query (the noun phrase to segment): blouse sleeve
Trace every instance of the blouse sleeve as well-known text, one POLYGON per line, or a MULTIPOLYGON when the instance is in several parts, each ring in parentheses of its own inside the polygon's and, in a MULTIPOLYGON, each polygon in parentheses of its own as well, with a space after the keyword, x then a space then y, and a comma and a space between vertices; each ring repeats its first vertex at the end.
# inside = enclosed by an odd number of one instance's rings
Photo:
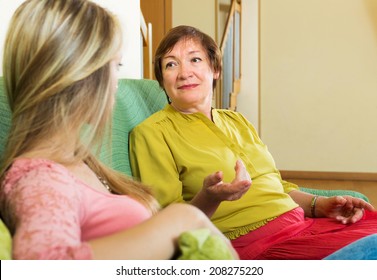
POLYGON ((182 194, 182 183, 180 180, 178 170, 175 161, 167 143, 165 142, 163 133, 156 127, 151 128, 147 126, 143 126, 141 127, 135 127, 130 135, 130 160, 133 176, 144 183, 152 187, 155 196, 161 205, 164 207, 174 202, 184 202, 182 194))
POLYGON ((91 248, 88 244, 81 241, 80 218, 80 197, 78 189, 75 185, 74 179, 64 173, 60 170, 56 170, 51 166, 43 166, 45 167, 26 172, 20 179, 13 183, 5 183, 4 187, 6 194, 6 200, 15 215, 16 219, 15 233, 13 239, 13 259, 92 259, 92 253, 91 248))
POLYGON ((288 193, 294 190, 299 190, 299 186, 293 183, 283 180, 282 181, 282 182, 285 194, 286 193, 288 193))

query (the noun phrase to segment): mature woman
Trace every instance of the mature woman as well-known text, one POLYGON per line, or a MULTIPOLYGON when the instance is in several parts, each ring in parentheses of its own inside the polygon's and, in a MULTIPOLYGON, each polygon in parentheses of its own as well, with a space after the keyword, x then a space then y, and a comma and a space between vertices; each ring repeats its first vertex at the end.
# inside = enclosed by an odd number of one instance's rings
POLYGON ((132 131, 130 142, 131 161, 133 173, 144 183, 151 185, 161 205, 165 207, 174 202, 186 202, 196 206, 208 215, 219 229, 229 238, 240 255, 244 259, 321 259, 349 243, 360 238, 377 232, 377 214, 372 205, 360 199, 348 196, 320 197, 299 191, 298 186, 282 180, 271 155, 254 128, 240 113, 211 108, 213 91, 221 71, 221 56, 218 46, 209 36, 190 26, 179 26, 172 29, 161 42, 155 54, 155 76, 169 98, 169 105, 146 120, 132 131), (206 183, 202 188, 202 182, 207 176, 206 183), (252 181, 251 188, 249 175, 252 181))
POLYGON ((1 215, 13 236, 13 259, 169 259, 177 254, 177 236, 188 230, 208 227, 215 234, 223 238, 231 249, 230 243, 211 223, 207 217, 193 206, 177 204, 158 212, 158 204, 147 188, 104 166, 91 152, 100 142, 111 117, 117 84, 117 71, 120 65, 122 37, 119 22, 110 12, 87 0, 30 0, 24 2, 13 15, 7 35, 4 56, 4 80, 12 115, 12 124, 0 172, 1 180, 0 197, 1 215))

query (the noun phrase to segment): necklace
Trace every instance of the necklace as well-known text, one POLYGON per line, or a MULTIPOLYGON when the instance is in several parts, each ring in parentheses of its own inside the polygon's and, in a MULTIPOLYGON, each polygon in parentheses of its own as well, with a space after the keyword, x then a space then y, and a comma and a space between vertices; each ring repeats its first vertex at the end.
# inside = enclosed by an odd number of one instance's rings
POLYGON ((107 180, 98 175, 97 176, 99 180, 110 193, 114 193, 113 192, 108 183, 107 180))

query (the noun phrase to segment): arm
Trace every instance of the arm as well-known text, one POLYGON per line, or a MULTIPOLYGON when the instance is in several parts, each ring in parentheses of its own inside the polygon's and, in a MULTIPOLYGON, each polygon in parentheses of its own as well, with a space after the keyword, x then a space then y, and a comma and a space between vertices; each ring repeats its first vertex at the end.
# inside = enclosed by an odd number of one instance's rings
POLYGON ((157 199, 163 208, 174 202, 185 202, 182 193, 182 182, 180 181, 178 169, 173 156, 169 148, 169 146, 161 132, 157 129, 148 127, 141 130, 136 126, 132 132, 131 131, 129 142, 129 149, 130 163, 133 176, 145 184, 151 186, 157 199))
POLYGON ((187 231, 202 228, 209 228, 213 234, 220 236, 227 245, 236 259, 238 258, 237 254, 230 243, 199 209, 187 204, 171 204, 156 215, 143 223, 133 228, 108 236, 95 240, 89 242, 93 250, 94 258, 103 259, 171 259, 177 251, 177 241, 180 234, 187 231), (146 250, 146 243, 148 249, 146 250))
MULTIPOLYGON (((289 193, 289 194, 294 201, 303 209, 306 217, 312 217, 311 212, 311 202, 314 197, 314 195, 299 191, 300 190, 295 190, 290 192, 289 193)), ((318 203, 319 199, 317 199, 316 201, 316 205, 318 203)))
POLYGON ((12 216, 15 221, 15 226, 13 240, 13 259, 86 259, 91 258, 91 251, 89 246, 85 243, 81 242, 81 233, 79 216, 80 200, 76 189, 72 184, 71 180, 65 177, 60 173, 49 169, 46 173, 42 170, 33 170, 23 175, 14 185, 11 185, 7 191, 7 202, 12 210, 12 216))

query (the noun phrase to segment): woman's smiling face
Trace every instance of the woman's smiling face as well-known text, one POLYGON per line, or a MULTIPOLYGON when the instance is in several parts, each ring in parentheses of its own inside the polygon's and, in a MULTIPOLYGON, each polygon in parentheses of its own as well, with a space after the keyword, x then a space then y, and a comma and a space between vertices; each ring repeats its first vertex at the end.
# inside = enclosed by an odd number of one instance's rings
POLYGON ((195 40, 191 39, 181 39, 173 48, 173 49, 164 56, 161 64, 162 68, 163 82, 164 88, 171 101, 171 105, 179 111, 188 113, 201 112, 211 109, 213 89, 213 80, 218 78, 219 74, 213 72, 207 53, 201 44, 195 40))

